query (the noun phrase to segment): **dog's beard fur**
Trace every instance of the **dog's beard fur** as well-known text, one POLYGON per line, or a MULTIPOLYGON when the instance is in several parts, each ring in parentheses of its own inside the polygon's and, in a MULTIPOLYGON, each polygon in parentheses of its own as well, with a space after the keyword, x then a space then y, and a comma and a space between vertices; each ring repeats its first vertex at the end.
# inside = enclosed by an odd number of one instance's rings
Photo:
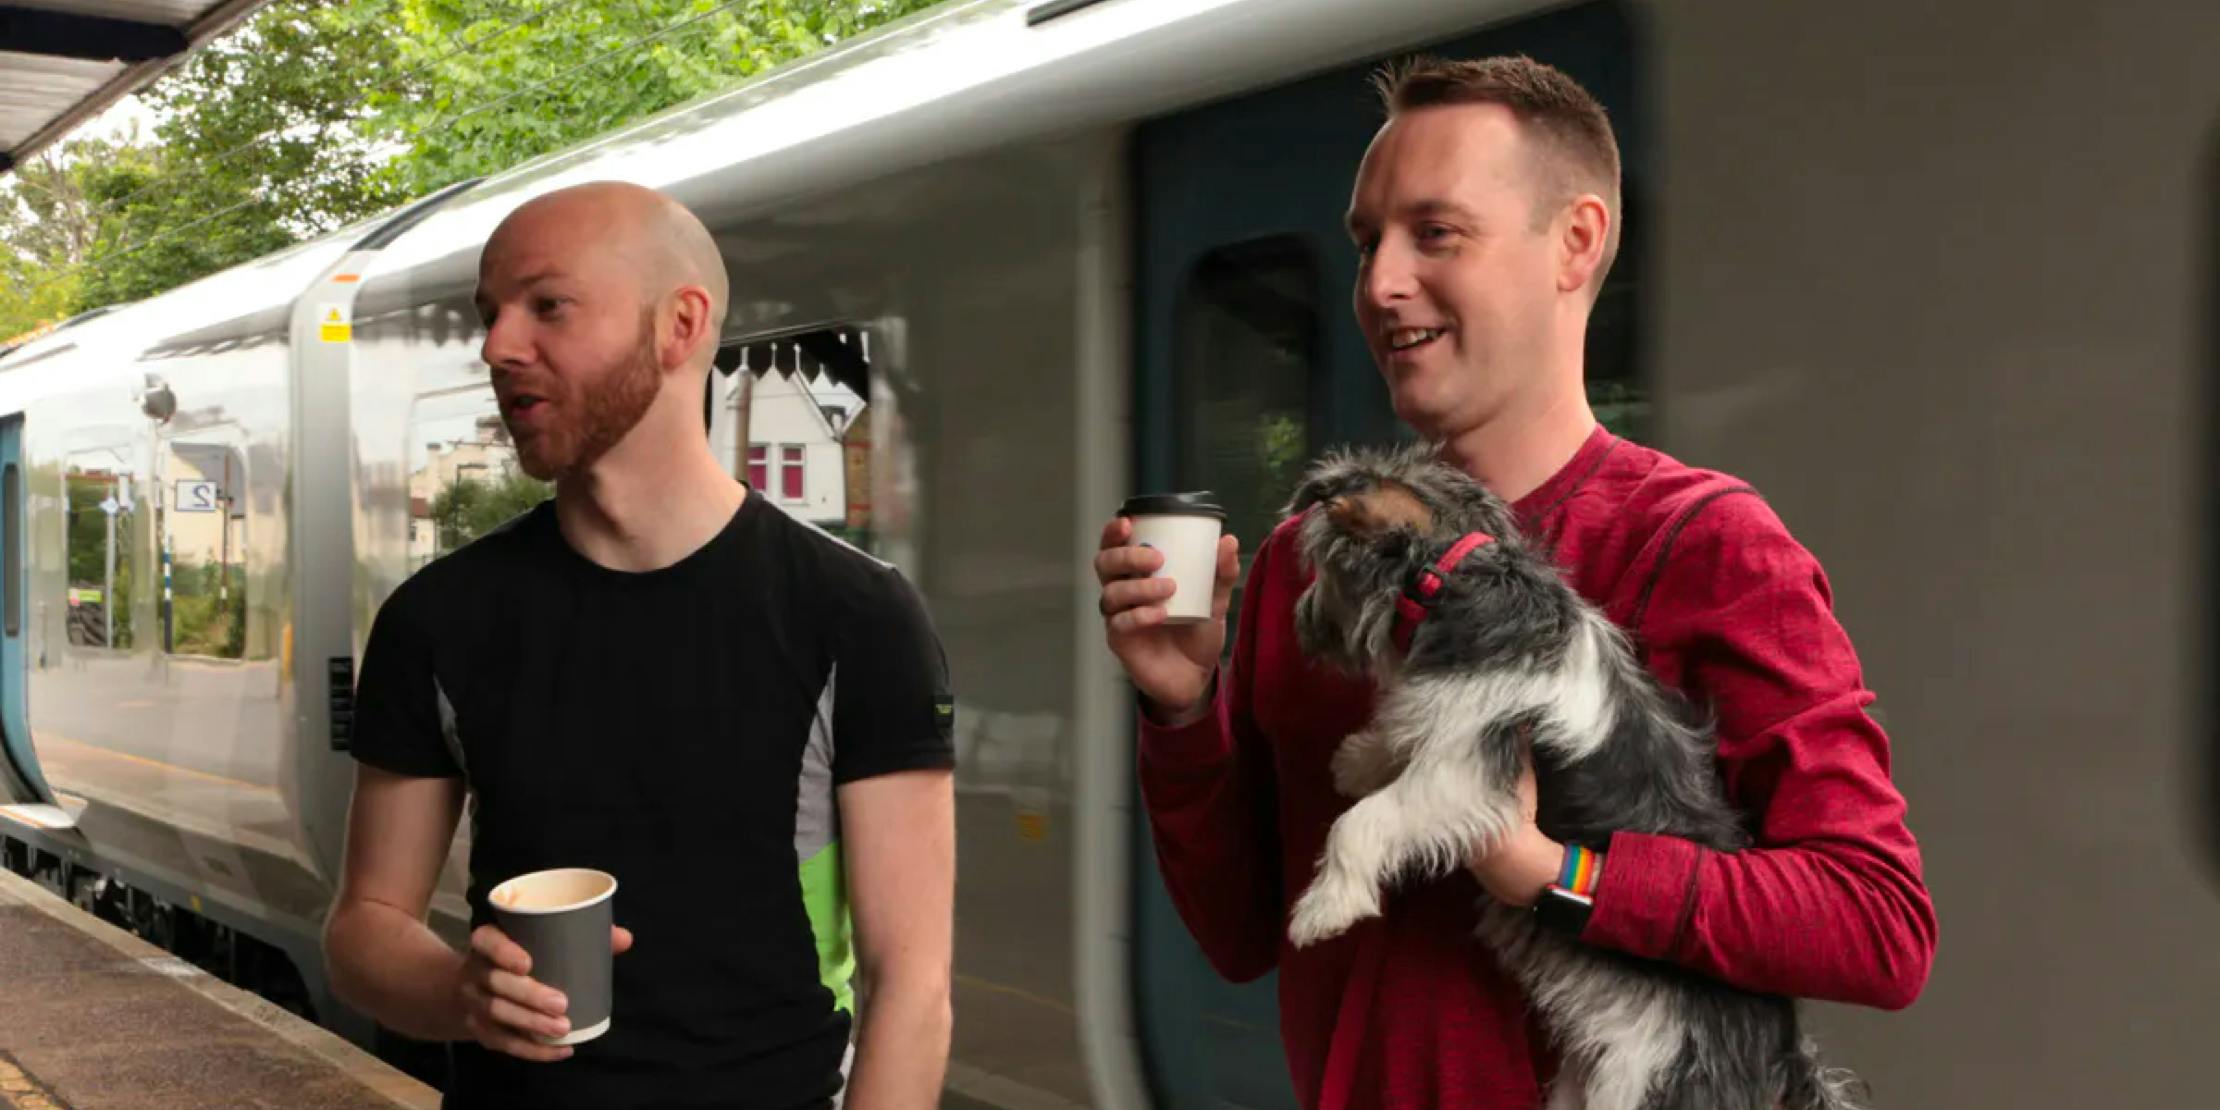
MULTIPOLYGON (((1749 841, 1718 785, 1709 730, 1640 667, 1625 637, 1527 546, 1506 506, 1423 443, 1391 452, 1339 452, 1313 468, 1287 508, 1302 517, 1295 542, 1314 578, 1297 603, 1296 629, 1303 651, 1336 667, 1373 678, 1379 694, 1374 718, 1336 751, 1332 769, 1337 790, 1358 800, 1331 828, 1317 878, 1292 909, 1289 936, 1298 947, 1321 941, 1380 911, 1380 890, 1407 875, 1446 875, 1520 826, 1516 783, 1530 741, 1542 800, 1537 822, 1552 839, 1601 846, 1616 829, 1672 835, 1731 852, 1749 841), (1472 531, 1491 537, 1449 571, 1405 650, 1397 643, 1398 602, 1415 575, 1472 531)), ((1529 910, 1487 902, 1478 933, 1520 983, 1556 1040, 1565 1064, 1549 1105, 1555 1110, 1844 1110, 1855 1106, 1848 1074, 1821 1068, 1789 999, 1751 994, 1679 969, 1588 946, 1539 930, 1529 910)))

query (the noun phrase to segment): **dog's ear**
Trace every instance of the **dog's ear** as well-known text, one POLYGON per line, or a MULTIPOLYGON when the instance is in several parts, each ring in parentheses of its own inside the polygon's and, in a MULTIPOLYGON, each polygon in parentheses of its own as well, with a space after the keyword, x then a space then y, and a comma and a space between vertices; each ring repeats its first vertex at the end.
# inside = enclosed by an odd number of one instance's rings
POLYGON ((1434 513, 1413 490, 1393 480, 1380 483, 1370 490, 1342 499, 1347 506, 1337 514, 1356 530, 1374 534, 1401 529, 1420 535, 1428 534, 1434 527, 1434 513))
POLYGON ((1357 470, 1348 464, 1348 460, 1338 454, 1328 456, 1308 472, 1283 510, 1285 517, 1300 516, 1311 508, 1362 487, 1363 483, 1357 470))
POLYGON ((1378 474, 1345 460, 1330 460, 1313 471, 1290 502, 1287 513, 1293 517, 1320 505, 1336 531, 1348 536, 1370 540, 1401 530, 1422 536, 1434 529, 1435 513, 1414 490, 1395 478, 1378 474))

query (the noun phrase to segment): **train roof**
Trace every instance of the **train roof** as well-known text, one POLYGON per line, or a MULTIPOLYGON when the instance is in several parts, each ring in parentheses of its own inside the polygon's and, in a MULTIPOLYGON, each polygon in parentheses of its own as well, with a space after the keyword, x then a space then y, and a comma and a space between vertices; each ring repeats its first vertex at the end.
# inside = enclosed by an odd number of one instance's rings
MULTIPOLYGON (((1539 5, 1532 0, 1472 4, 1401 0, 1354 4, 1339 0, 953 0, 890 26, 567 150, 541 157, 462 191, 387 244, 366 271, 360 307, 370 313, 468 290, 480 246, 502 217, 533 195, 589 180, 627 180, 664 190, 683 202, 728 213, 772 206, 784 197, 852 184, 980 151, 1135 121, 1446 37, 1498 10, 1504 18, 1539 5)), ((316 275, 364 235, 406 211, 400 209, 213 275, 69 330, 83 334, 121 332, 140 349, 177 348, 184 337, 244 336, 276 324, 316 275)), ((0 357, 0 373, 20 365, 62 337, 53 334, 0 357)))
POLYGON ((368 267, 361 306, 368 313, 465 291, 473 280, 477 250, 499 221, 529 197, 580 182, 615 178, 655 187, 704 212, 724 216, 772 207, 784 198, 867 181, 976 152, 1138 120, 1456 34, 1497 6, 1507 17, 1535 3, 1442 3, 1425 0, 1098 0, 1045 20, 1039 15, 1062 5, 1021 0, 957 0, 568 151, 536 160, 489 180, 433 213, 368 267))

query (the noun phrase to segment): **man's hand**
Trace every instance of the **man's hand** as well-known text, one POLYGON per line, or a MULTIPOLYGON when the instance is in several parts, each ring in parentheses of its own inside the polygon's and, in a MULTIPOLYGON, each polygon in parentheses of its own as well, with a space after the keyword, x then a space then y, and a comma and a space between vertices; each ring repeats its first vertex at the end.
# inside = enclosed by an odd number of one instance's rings
POLYGON ((1492 851, 1476 850, 1468 868, 1493 899, 1509 905, 1529 906, 1539 899, 1542 891, 1557 878, 1563 865, 1564 847, 1541 832, 1536 823, 1538 796, 1530 752, 1523 754, 1519 791, 1522 820, 1509 837, 1492 851))
MULTIPOLYGON (((455 994, 467 1031, 484 1048, 537 1062, 551 1062, 571 1057, 574 1047, 541 1044, 536 1038, 556 1038, 570 1033, 566 999, 561 993, 530 978, 531 955, 494 926, 484 924, 471 934, 471 949, 457 980, 455 994)), ((632 946, 630 930, 612 927, 612 953, 621 954, 632 946)))
POLYGON ((1231 594, 1240 574, 1237 538, 1229 535, 1220 538, 1210 619, 1197 623, 1166 626, 1167 605, 1177 586, 1173 579, 1148 577, 1163 567, 1165 555, 1153 549, 1132 545, 1132 519, 1118 516, 1105 526, 1094 567, 1103 587, 1099 607, 1104 618, 1108 645, 1138 690, 1160 711, 1164 723, 1181 724, 1200 716, 1224 645, 1231 594))

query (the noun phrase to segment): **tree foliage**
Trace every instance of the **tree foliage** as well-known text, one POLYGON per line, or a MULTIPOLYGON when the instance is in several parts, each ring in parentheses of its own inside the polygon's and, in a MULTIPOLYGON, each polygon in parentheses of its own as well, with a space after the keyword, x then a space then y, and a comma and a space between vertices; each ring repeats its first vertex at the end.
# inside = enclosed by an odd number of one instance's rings
POLYGON ((0 179, 0 343, 30 327, 105 304, 139 299, 358 221, 458 180, 492 173, 614 129, 927 7, 935 0, 471 0, 278 0, 140 95, 157 118, 152 135, 75 140, 0 179))
POLYGON ((553 486, 520 473, 510 473, 493 482, 464 476, 445 486, 432 501, 429 512, 436 529, 436 551, 445 553, 465 546, 552 496, 553 486))
POLYGON ((398 0, 405 32, 398 40, 402 66, 424 73, 420 89, 388 90, 376 96, 379 125, 410 144, 410 153, 393 164, 409 191, 420 194, 472 176, 493 173, 671 107, 931 5, 937 0, 751 0, 631 0, 618 4, 531 0, 495 8, 479 0, 398 0), (533 21, 521 30, 504 30, 519 18, 533 21))

